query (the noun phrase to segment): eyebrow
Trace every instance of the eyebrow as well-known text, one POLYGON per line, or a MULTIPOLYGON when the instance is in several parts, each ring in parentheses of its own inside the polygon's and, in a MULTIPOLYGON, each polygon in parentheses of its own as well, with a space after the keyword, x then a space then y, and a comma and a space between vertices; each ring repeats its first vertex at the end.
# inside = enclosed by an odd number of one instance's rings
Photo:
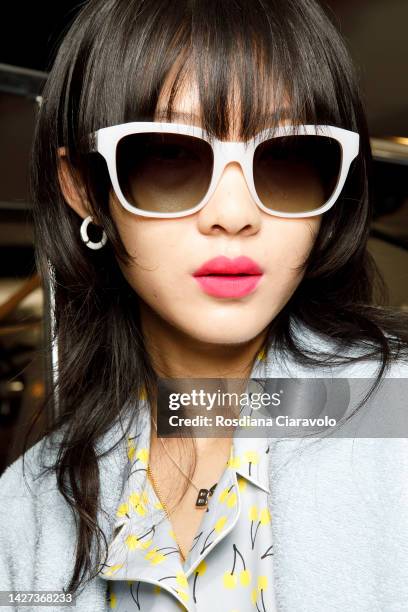
MULTIPOLYGON (((264 121, 269 121, 274 122, 277 118, 284 119, 291 118, 291 113, 290 108, 282 107, 276 111, 267 114, 263 116, 264 121)), ((187 113, 179 111, 172 111, 172 117, 177 120, 181 120, 187 122, 192 119, 198 123, 202 122, 201 121, 201 117, 197 114, 193 113, 187 113)), ((165 109, 159 109, 155 114, 156 120, 160 120, 167 119, 167 113, 165 109)))

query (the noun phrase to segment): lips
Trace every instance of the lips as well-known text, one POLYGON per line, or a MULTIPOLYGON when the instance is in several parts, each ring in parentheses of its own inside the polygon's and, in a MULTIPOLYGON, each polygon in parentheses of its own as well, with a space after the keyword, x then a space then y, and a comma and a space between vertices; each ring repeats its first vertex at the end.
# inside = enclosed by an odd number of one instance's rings
POLYGON ((208 294, 216 297, 231 298, 240 298, 254 291, 263 275, 261 268, 250 258, 243 256, 231 260, 223 256, 220 256, 208 261, 204 264, 193 274, 203 291, 208 294))
POLYGON ((262 271, 258 264, 251 259, 245 256, 241 256, 231 260, 224 256, 219 256, 204 263, 192 276, 227 275, 262 275, 262 271))

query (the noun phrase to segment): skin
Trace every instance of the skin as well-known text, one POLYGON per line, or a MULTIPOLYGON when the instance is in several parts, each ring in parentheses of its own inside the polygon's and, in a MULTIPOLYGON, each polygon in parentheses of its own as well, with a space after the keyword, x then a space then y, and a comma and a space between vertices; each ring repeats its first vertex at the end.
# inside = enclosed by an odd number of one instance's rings
MULTIPOLYGON (((265 337, 268 325, 287 303, 301 281, 304 273, 295 270, 305 259, 313 246, 321 221, 321 216, 298 219, 275 217, 259 209, 249 192, 242 170, 238 162, 231 162, 225 168, 214 194, 204 208, 192 215, 176 219, 160 219, 137 216, 123 208, 113 192, 110 198, 110 211, 125 246, 135 260, 128 267, 119 262, 125 278, 140 297, 141 324, 148 348, 158 375, 173 377, 237 377, 249 375, 253 361, 265 337), (245 255, 256 261, 265 273, 254 292, 242 298, 219 298, 205 294, 191 274, 205 262, 220 254, 230 258, 245 255)), ((81 194, 77 192, 70 181, 66 159, 61 157, 61 185, 67 202, 84 219, 89 213, 81 194)), ((199 113, 198 96, 194 82, 190 82, 181 90, 174 104, 175 111, 199 113)), ((159 97, 158 110, 164 108, 170 80, 159 97)), ((239 140, 233 128, 230 140, 239 140)))
MULTIPOLYGON (((148 349, 159 377, 219 377, 244 378, 249 376, 254 360, 267 332, 267 327, 288 301, 301 281, 304 273, 296 270, 309 254, 320 226, 321 216, 299 219, 274 217, 260 210, 250 194, 240 165, 235 161, 226 166, 215 192, 205 207, 195 214, 177 219, 156 219, 137 216, 124 209, 112 192, 110 202, 111 214, 126 247, 135 260, 127 267, 118 262, 126 279, 139 296, 142 328, 148 349), (242 298, 218 298, 205 294, 191 274, 205 262, 219 254, 232 258, 246 254, 263 268, 264 276, 254 292, 242 298)), ((222 474, 232 441, 228 438, 195 438, 198 459, 193 481, 209 488, 222 474)), ((179 540, 187 550, 199 526, 200 514, 194 507, 197 491, 190 486, 182 503, 172 515, 172 523, 179 540)), ((175 497, 166 484, 174 485, 174 465, 162 448, 159 439, 152 428, 150 464, 164 499, 175 497)), ((89 215, 84 200, 71 183, 66 160, 61 156, 61 185, 67 202, 83 218, 89 215)), ((194 81, 190 80, 179 93, 174 103, 174 110, 199 114, 198 95, 194 81)), ((179 450, 177 440, 167 438, 165 446, 186 473, 189 465, 185 452, 179 450)), ((158 110, 165 107, 172 75, 171 73, 159 99, 158 110)), ((239 140, 233 128, 230 140, 239 140)))

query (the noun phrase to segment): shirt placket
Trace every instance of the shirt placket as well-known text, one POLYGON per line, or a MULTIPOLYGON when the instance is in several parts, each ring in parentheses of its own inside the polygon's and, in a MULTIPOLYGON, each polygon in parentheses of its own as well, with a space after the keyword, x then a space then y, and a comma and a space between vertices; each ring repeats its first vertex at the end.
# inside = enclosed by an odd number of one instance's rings
POLYGON ((184 565, 185 574, 188 578, 195 571, 200 571, 200 565, 205 559, 211 550, 215 548, 233 528, 238 519, 240 511, 240 500, 238 483, 234 469, 227 468, 221 477, 215 489, 213 494, 209 499, 208 506, 184 565))

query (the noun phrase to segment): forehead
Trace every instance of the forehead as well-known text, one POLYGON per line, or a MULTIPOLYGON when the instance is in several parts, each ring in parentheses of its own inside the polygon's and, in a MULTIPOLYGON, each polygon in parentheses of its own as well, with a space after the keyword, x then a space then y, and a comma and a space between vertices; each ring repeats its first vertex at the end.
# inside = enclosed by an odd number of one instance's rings
MULTIPOLYGON (((154 115, 154 121, 166 121, 191 124, 197 126, 202 126, 203 120, 198 87, 196 76, 191 72, 187 73, 179 85, 171 102, 171 109, 168 108, 170 100, 171 90, 175 78, 176 66, 174 66, 168 75, 159 96, 154 115)), ((239 127, 242 111, 242 106, 236 82, 232 77, 232 85, 227 107, 227 111, 229 122, 229 138, 238 141, 239 127)), ((291 121, 291 110, 286 97, 281 104, 275 106, 272 102, 273 96, 271 96, 271 102, 267 104, 262 114, 264 125, 274 125, 278 116, 280 124, 291 121)))
MULTIPOLYGON (((199 93, 196 78, 190 73, 185 80, 181 84, 181 85, 172 101, 172 119, 177 121, 183 119, 187 121, 189 118, 195 122, 201 123, 201 115, 199 93)), ((156 120, 164 120, 167 115, 167 111, 171 89, 174 81, 173 69, 167 77, 160 94, 154 116, 156 120)))

